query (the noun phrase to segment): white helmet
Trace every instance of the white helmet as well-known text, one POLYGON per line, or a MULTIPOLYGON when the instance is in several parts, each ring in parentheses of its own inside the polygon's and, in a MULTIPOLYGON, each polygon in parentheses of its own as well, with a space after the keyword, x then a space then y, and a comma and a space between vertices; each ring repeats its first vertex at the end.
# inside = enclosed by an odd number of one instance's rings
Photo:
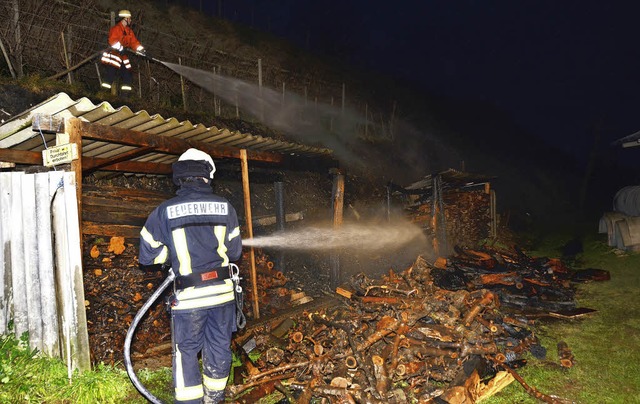
POLYGON ((178 161, 192 160, 193 161, 202 161, 210 165, 209 175, 209 179, 213 179, 214 174, 216 170, 215 165, 210 155, 200 150, 193 148, 191 148, 186 151, 179 157, 178 161))
POLYGON ((131 12, 128 10, 120 10, 118 14, 119 17, 122 18, 131 18, 132 16, 131 12))

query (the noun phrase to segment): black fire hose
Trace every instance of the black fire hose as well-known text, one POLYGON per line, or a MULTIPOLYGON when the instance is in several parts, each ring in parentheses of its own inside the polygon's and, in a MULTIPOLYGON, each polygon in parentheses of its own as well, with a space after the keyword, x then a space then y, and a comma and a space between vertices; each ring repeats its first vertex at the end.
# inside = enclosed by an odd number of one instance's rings
MULTIPOLYGON (((135 374, 131 360, 131 355, 130 351, 133 335, 139 323, 151 306, 175 279, 175 275, 172 269, 169 268, 167 277, 159 287, 145 303, 135 316, 128 330, 124 344, 124 360, 128 375, 131 381, 138 391, 150 402, 156 404, 165 404, 148 391, 140 381, 135 374)), ((240 279, 239 274, 239 268, 234 264, 230 264, 231 268, 231 278, 234 284, 234 289, 236 304, 236 319, 238 328, 241 329, 247 324, 242 309, 242 288, 239 284, 240 279)))
POLYGON ((124 345, 124 360, 128 375, 131 381, 138 391, 150 402, 156 404, 163 404, 163 402, 150 393, 139 380, 135 374, 131 360, 130 348, 132 339, 139 322, 149 309, 150 307, 175 279, 175 275, 172 269, 169 269, 168 276, 160 286, 145 303, 135 316, 127 333, 124 345))

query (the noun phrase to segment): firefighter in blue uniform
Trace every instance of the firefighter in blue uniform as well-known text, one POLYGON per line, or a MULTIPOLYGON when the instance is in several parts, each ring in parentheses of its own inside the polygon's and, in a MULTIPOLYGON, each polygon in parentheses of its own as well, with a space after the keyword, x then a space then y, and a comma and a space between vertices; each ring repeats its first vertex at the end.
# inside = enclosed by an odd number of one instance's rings
POLYGON ((176 403, 217 403, 223 401, 232 359, 230 344, 232 335, 237 329, 234 287, 229 271, 234 261, 241 259, 242 245, 236 211, 226 199, 214 194, 210 183, 216 170, 211 156, 197 149, 188 149, 173 165, 173 180, 179 188, 175 197, 159 205, 149 216, 141 232, 139 259, 140 265, 148 265, 170 263, 176 277, 171 305, 173 357, 173 377, 176 403), (202 371, 197 357, 201 351, 202 371))

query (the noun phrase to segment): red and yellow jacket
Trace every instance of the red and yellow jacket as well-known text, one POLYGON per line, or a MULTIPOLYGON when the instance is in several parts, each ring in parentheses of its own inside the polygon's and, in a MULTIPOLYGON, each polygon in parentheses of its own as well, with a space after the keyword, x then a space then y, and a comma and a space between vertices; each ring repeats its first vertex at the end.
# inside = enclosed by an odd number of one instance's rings
POLYGON ((100 62, 106 65, 110 65, 119 69, 123 63, 126 69, 130 69, 131 65, 128 56, 122 52, 126 47, 135 51, 141 51, 143 47, 136 37, 132 29, 128 26, 123 25, 122 21, 112 27, 109 32, 108 40, 111 50, 104 52, 100 62))

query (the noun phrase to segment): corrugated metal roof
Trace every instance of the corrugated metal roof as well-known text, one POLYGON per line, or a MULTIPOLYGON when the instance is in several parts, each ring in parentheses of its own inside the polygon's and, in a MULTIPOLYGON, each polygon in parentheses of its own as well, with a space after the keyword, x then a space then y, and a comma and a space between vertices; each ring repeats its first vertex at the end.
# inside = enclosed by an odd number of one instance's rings
POLYGON ((422 179, 403 188, 408 191, 427 190, 431 189, 433 185, 433 177, 437 175, 441 177, 442 180, 445 184, 457 187, 462 187, 480 184, 488 182, 496 177, 465 172, 450 168, 436 174, 427 175, 422 179))
POLYGON ((640 146, 640 131, 639 131, 624 137, 617 140, 612 143, 613 146, 622 146, 623 148, 634 147, 640 146))
MULTIPOLYGON (((115 108, 105 101, 97 105, 85 97, 75 100, 71 99, 66 93, 59 93, 54 96, 0 125, 0 148, 9 148, 17 150, 41 151, 45 148, 43 138, 47 141, 47 147, 54 145, 55 135, 34 131, 32 127, 33 118, 38 114, 45 114, 57 118, 69 119, 75 117, 87 122, 187 140, 199 141, 210 144, 264 152, 270 152, 307 157, 332 157, 333 151, 329 149, 308 146, 247 133, 233 132, 223 128, 207 127, 202 124, 193 124, 189 121, 179 121, 175 118, 164 118, 157 114, 152 116, 145 110, 134 112, 127 106, 115 108)), ((130 150, 136 147, 87 139, 83 139, 83 155, 91 157, 109 158, 130 150)), ((165 154, 151 153, 133 160, 143 161, 168 162, 175 160, 175 156, 169 156, 165 154)))

